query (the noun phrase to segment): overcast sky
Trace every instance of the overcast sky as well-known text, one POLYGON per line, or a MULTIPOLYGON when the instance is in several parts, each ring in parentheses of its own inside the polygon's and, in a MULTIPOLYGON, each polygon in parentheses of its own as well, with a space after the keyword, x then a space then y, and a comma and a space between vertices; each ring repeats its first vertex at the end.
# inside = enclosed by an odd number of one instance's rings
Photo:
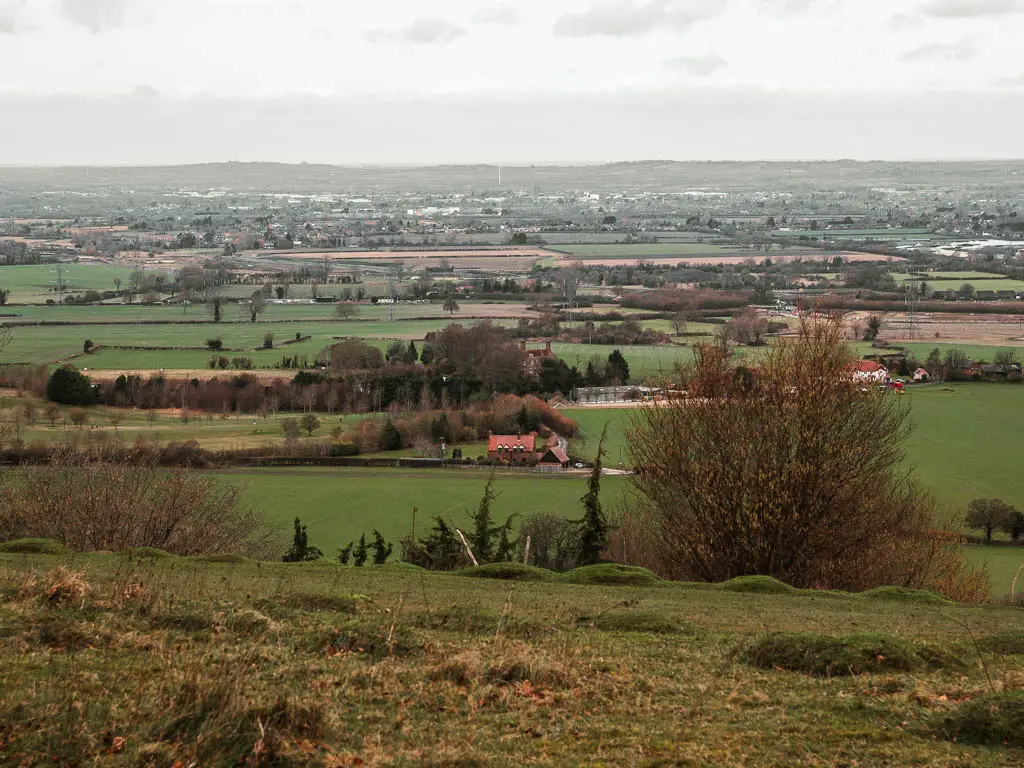
POLYGON ((1024 114, 1024 0, 435 0, 431 3, 400 0, 0 0, 0 164, 166 163, 247 160, 371 163, 600 161, 650 159, 884 159, 1020 157, 1024 114))

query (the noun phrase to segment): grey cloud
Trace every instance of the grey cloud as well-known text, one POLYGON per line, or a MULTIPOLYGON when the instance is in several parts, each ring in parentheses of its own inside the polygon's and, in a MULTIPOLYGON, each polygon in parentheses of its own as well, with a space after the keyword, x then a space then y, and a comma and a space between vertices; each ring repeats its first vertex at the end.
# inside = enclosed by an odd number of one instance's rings
POLYGON ((699 75, 710 75, 728 66, 728 62, 716 53, 696 56, 681 56, 670 59, 664 62, 665 66, 677 70, 699 75))
POLYGON ((34 29, 27 19, 25 11, 26 7, 25 0, 0 0, 0 35, 6 34, 11 35, 23 33, 34 29))
POLYGON ((926 60, 960 62, 974 58, 977 54, 977 49, 973 43, 967 40, 951 44, 928 44, 910 50, 900 55, 900 61, 909 62, 926 60))
POLYGON ((126 13, 129 5, 129 0, 61 0, 60 5, 61 13, 67 20, 86 29, 95 34, 122 26, 125 22, 126 13))
POLYGON ((1024 13, 1024 0, 926 0, 920 5, 920 10, 924 15, 943 18, 967 18, 1001 16, 1024 13))
POLYGON ((1024 99, 1006 99, 1006 92, 822 92, 810 100, 803 91, 774 92, 734 88, 677 88, 670 91, 615 91, 597 94, 550 93, 515 96, 484 95, 419 98, 298 98, 258 99, 199 97, 186 98, 125 96, 107 98, 6 96, 0 93, 0 114, 18 117, 0 122, 0 164, 164 164, 234 160, 388 164, 493 161, 496 146, 509 163, 573 162, 667 158, 684 160, 869 159, 1014 158, 1021 154, 1017 127, 1024 121, 1024 99), (949 120, 950 103, 975 118, 967 122, 949 120), (409 142, 408 116, 417 115, 417 141, 409 142), (79 116, 75 131, 66 131, 67 114, 79 116), (200 109, 205 120, 193 119, 200 109))
POLYGON ((465 31, 461 28, 444 19, 433 17, 425 17, 414 20, 409 26, 395 31, 385 30, 376 30, 371 32, 366 36, 372 41, 385 41, 404 42, 418 44, 425 44, 449 42, 464 35, 465 31))
POLYGON ((498 2, 486 6, 479 11, 473 18, 480 23, 494 24, 510 26, 516 24, 519 19, 519 14, 514 4, 510 2, 498 2))
POLYGON ((556 35, 564 37, 584 37, 597 36, 626 37, 646 34, 661 30, 681 31, 696 23, 718 16, 724 9, 724 4, 713 0, 648 0, 637 2, 630 0, 601 0, 585 12, 564 14, 555 24, 554 31, 556 35))

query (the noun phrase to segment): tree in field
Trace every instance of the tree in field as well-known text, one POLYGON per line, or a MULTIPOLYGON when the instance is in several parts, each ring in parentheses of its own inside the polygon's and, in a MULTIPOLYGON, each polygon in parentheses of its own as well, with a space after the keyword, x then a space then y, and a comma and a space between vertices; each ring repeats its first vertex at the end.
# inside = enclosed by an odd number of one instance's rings
POLYGON ((985 544, 991 544, 993 532, 1011 523, 1017 510, 1011 505, 999 499, 987 498, 973 499, 968 505, 965 520, 968 527, 985 530, 985 544))
POLYGON ((13 337, 13 330, 8 326, 4 324, 0 324, 0 351, 4 350, 11 342, 13 337))
POLYGON ((48 403, 44 408, 44 416, 49 422, 51 427, 55 427, 56 421, 60 416, 60 411, 58 407, 55 403, 48 403))
POLYGON ((975 289, 973 285, 969 283, 964 283, 958 290, 958 294, 962 300, 973 300, 975 296, 975 289))
POLYGON ((498 495, 494 488, 495 478, 492 472, 486 485, 477 510, 472 514, 473 530, 470 539, 471 548, 480 563, 491 562, 493 551, 493 537, 496 531, 492 525, 491 505, 496 499, 498 495))
POLYGON ((688 313, 684 311, 679 311, 673 314, 670 321, 676 336, 681 336, 686 330, 688 326, 688 313))
POLYGON ((322 558, 322 552, 318 548, 309 545, 308 539, 308 535, 306 526, 301 524, 300 518, 296 517, 294 521, 294 530, 292 547, 285 554, 282 558, 284 562, 305 562, 318 560, 322 558))
POLYGON ((116 433, 118 429, 119 425, 123 420, 124 414, 121 410, 114 408, 116 409, 109 409, 106 414, 107 421, 114 427, 116 433))
POLYGON ((249 298, 242 306, 243 311, 247 311, 250 319, 251 324, 257 322, 258 316, 264 312, 267 306, 266 301, 261 290, 256 290, 251 294, 249 298))
POLYGON ((342 302, 335 305, 334 314, 335 319, 344 321, 355 317, 358 313, 358 305, 345 302, 342 302))
POLYGON ((214 294, 207 299, 207 306, 212 316, 213 322, 217 323, 221 322, 223 304, 225 300, 221 296, 214 294))
POLYGON ((1001 350, 995 355, 994 364, 999 365, 1005 374, 1009 374, 1018 362, 1017 354, 1015 350, 1010 349, 1001 350))
POLYGON ((620 350, 616 349, 608 356, 606 369, 608 378, 616 385, 624 385, 628 383, 630 376, 630 371, 628 363, 620 350))
POLYGON ((353 564, 357 567, 363 567, 368 559, 369 549, 366 542, 366 538, 365 533, 362 534, 358 543, 355 548, 353 555, 353 564))
POLYGON ((405 362, 408 364, 415 364, 419 358, 419 352, 414 341, 411 340, 405 354, 405 362))
POLYGON ((301 428, 298 420, 294 418, 281 419, 281 427, 285 437, 286 442, 293 442, 299 438, 301 428))
POLYGON ((375 527, 372 532, 373 536, 372 548, 373 550, 373 561, 375 565, 383 565, 393 552, 393 545, 385 540, 381 533, 375 527))
POLYGON ((867 327, 864 333, 864 341, 873 341, 877 339, 882 329, 883 322, 880 316, 876 315, 871 315, 867 322, 867 327))
POLYGON ((929 354, 924 365, 925 368, 928 372, 931 379, 941 380, 944 376, 943 361, 942 354, 939 348, 934 348, 929 354))
POLYGON ((946 351, 943 362, 943 378, 949 379, 957 377, 969 364, 970 360, 966 353, 958 348, 953 348, 946 351))
POLYGON ((696 345, 694 362, 681 372, 677 387, 688 395, 671 397, 637 411, 627 435, 637 473, 633 481, 639 502, 624 513, 612 551, 622 544, 623 558, 672 578, 717 582, 744 575, 770 575, 794 586, 855 590, 891 584, 934 589, 961 599, 979 599, 988 593, 985 579, 966 568, 955 521, 941 519, 933 500, 922 492, 904 465, 904 443, 911 431, 906 403, 869 387, 867 392, 848 373, 856 357, 844 341, 840 321, 803 318, 796 338, 780 340, 769 348, 750 377, 737 377, 727 354, 715 345, 696 345))
POLYGON ((577 522, 579 526, 579 536, 576 549, 576 562, 581 566, 599 563, 603 551, 609 543, 610 527, 601 505, 600 492, 602 469, 602 461, 605 454, 605 444, 607 436, 608 425, 606 424, 602 431, 594 467, 591 471, 585 495, 581 499, 584 509, 584 516, 577 522))
POLYGON ((1004 532, 1008 534, 1013 542, 1017 543, 1024 534, 1024 513, 1014 508, 1008 519, 1003 524, 1001 527, 1004 532))
POLYGON ((67 405, 90 405, 95 403, 95 393, 89 378, 71 366, 65 366, 54 371, 49 378, 46 389, 46 398, 52 402, 67 405))
POLYGON ((0 306, 3 306, 7 304, 8 298, 10 294, 10 290, 6 289, 0 288, 0 306))
POLYGON ((454 297, 449 296, 444 300, 442 308, 444 312, 445 311, 449 312, 450 315, 453 316, 455 312, 459 311, 460 307, 454 297))
POLYGON ((310 413, 301 417, 300 422, 301 428, 306 431, 308 436, 311 437, 314 431, 320 428, 321 424, 320 420, 315 414, 310 413))

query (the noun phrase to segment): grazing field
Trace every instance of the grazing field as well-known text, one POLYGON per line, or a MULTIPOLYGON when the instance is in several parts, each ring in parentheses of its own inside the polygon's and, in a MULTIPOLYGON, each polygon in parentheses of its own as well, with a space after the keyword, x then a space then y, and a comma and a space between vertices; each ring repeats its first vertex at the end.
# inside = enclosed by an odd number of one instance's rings
MULTIPOLYGON (((56 300, 58 281, 57 264, 45 265, 10 265, 0 266, 0 288, 10 290, 9 303, 32 302, 44 303, 48 299, 56 300)), ((127 288, 133 270, 129 268, 103 265, 64 264, 61 270, 66 294, 82 292, 86 290, 115 291, 114 279, 119 279, 123 288, 127 288)))
MULTIPOLYGON (((287 530, 296 514, 308 525, 310 540, 329 555, 374 527, 397 544, 397 540, 412 530, 412 507, 418 507, 416 526, 422 536, 432 524, 432 518, 439 515, 461 528, 470 526, 469 513, 477 507, 491 471, 447 468, 418 470, 345 468, 341 469, 303 469, 275 468, 256 471, 217 472, 217 476, 246 487, 249 500, 265 512, 269 520, 287 530)), ((575 519, 583 515, 580 500, 586 490, 586 474, 498 473, 495 487, 500 495, 491 510, 497 525, 513 514, 518 521, 536 513, 548 513, 575 519)), ((614 503, 626 482, 625 477, 609 476, 602 481, 602 496, 606 504, 614 503)))
MULTIPOLYGON (((915 428, 908 445, 908 459, 921 481, 948 510, 963 510, 971 499, 986 496, 1001 498, 1024 510, 1024 485, 1021 481, 1020 455, 1015 449, 1024 433, 1024 387, 1005 384, 979 384, 926 385, 910 389, 903 399, 909 408, 915 428)), ((609 459, 617 461, 619 449, 628 457, 623 431, 629 422, 630 409, 570 408, 561 411, 580 423, 586 442, 577 441, 573 447, 583 455, 592 456, 596 450, 597 439, 605 422, 609 422, 609 459)))
POLYGON ((572 343, 554 343, 552 348, 556 355, 569 365, 584 370, 591 359, 596 357, 604 362, 615 349, 619 349, 630 365, 630 383, 638 383, 646 377, 654 377, 670 374, 675 371, 678 365, 692 360, 692 352, 690 348, 680 345, 595 345, 572 343))
MULTIPOLYGON (((1024 562, 1024 547, 1010 546, 993 546, 971 545, 965 547, 968 562, 978 567, 986 567, 989 574, 993 597, 1004 598, 1010 595, 1014 578, 1024 562)), ((1024 593, 1024 570, 1017 582, 1015 595, 1018 596, 1024 593)))
POLYGON ((610 569, 580 570, 570 578, 524 582, 413 572, 390 566, 356 568, 325 564, 221 563, 174 557, 133 559, 124 555, 0 555, 0 735, 0 760, 22 766, 422 765, 767 766, 823 765, 1012 766, 1024 761, 1019 721, 1024 614, 1012 608, 959 606, 922 593, 816 594, 750 579, 715 587, 661 584, 642 572, 628 572, 635 586, 602 586, 610 569), (990 677, 1007 694, 992 699, 990 677), (985 650, 983 670, 970 639, 985 650))

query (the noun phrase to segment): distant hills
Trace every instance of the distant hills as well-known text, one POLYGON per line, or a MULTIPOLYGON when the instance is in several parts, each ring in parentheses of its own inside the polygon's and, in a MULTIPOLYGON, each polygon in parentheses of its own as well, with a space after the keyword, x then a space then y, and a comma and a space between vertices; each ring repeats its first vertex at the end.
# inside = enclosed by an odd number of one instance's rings
POLYGON ((824 162, 691 162, 653 161, 584 165, 514 165, 502 167, 502 184, 499 188, 496 165, 370 166, 229 162, 212 164, 135 167, 0 167, 0 189, 39 190, 116 189, 193 189, 228 188, 237 190, 294 193, 321 193, 389 191, 471 191, 526 190, 559 191, 578 189, 601 191, 682 191, 699 188, 734 190, 797 190, 811 188, 836 189, 855 187, 933 187, 937 189, 1020 184, 1024 181, 1024 161, 930 162, 861 162, 843 160, 824 162))

